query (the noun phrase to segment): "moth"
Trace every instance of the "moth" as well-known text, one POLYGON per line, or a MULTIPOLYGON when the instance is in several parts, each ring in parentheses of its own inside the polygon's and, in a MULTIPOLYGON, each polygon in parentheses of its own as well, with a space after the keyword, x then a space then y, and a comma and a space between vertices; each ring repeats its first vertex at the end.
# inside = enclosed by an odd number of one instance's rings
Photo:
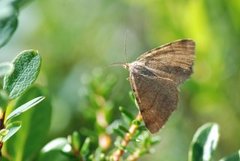
POLYGON ((144 122, 148 130, 152 133, 158 132, 160 128, 164 125, 173 111, 177 108, 178 96, 178 86, 191 76, 190 75, 193 73, 193 66, 195 50, 195 41, 187 39, 182 39, 161 46, 157 48, 151 50, 143 54, 134 62, 125 64, 124 67, 129 70, 129 78, 130 84, 137 101, 139 108, 141 114, 144 122))

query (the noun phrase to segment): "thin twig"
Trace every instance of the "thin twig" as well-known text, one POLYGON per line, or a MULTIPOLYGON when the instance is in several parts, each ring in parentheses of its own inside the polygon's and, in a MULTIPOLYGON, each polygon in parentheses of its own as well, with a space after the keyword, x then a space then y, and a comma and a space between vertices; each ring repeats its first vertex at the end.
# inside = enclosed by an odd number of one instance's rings
MULTIPOLYGON (((113 154, 112 157, 113 161, 119 161, 121 157, 124 153, 125 146, 126 148, 128 144, 132 138, 138 127, 138 125, 137 125, 133 123, 132 123, 129 129, 129 132, 125 134, 125 135, 122 141, 121 142, 121 149, 117 149, 113 154)), ((142 117, 140 113, 138 113, 138 115, 136 117, 135 121, 142 121, 142 117)))

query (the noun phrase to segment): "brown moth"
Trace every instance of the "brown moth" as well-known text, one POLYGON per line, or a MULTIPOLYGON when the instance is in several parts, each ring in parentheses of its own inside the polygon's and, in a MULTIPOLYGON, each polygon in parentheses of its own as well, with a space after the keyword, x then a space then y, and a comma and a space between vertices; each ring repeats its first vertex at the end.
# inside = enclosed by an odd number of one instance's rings
POLYGON ((164 45, 149 51, 143 54, 135 61, 131 63, 129 63, 123 66, 128 69, 130 73, 129 79, 130 83, 138 104, 144 122, 146 126, 151 133, 156 133, 164 125, 171 114, 177 107, 178 97, 178 91, 177 87, 187 79, 189 78, 193 71, 192 68, 194 59, 195 47, 195 43, 193 40, 184 39, 176 41, 164 45))

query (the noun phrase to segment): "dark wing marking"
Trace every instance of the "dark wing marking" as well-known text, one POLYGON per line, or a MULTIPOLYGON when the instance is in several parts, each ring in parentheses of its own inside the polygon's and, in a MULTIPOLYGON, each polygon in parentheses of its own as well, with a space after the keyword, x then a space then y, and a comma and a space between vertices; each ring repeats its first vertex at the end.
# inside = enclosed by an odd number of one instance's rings
POLYGON ((133 70, 134 71, 130 71, 130 82, 138 103, 142 117, 146 126, 152 134, 153 133, 158 132, 159 129, 164 125, 168 118, 171 114, 176 108, 177 106, 178 96, 178 92, 176 86, 174 82, 159 78, 155 77, 151 77, 141 74, 141 70, 137 72, 133 70))
POLYGON ((183 40, 179 40, 159 47, 149 51, 140 56, 136 61, 141 63, 149 70, 153 72, 157 75, 162 78, 167 78, 173 80, 176 84, 180 84, 181 83, 189 77, 192 73, 192 68, 194 59, 195 45, 194 41, 185 39, 183 40))

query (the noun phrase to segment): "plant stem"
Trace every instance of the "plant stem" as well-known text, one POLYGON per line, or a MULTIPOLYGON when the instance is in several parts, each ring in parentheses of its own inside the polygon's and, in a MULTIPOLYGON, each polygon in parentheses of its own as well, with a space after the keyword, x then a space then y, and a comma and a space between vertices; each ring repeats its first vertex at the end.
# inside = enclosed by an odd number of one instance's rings
POLYGON ((132 155, 128 156, 129 157, 125 160, 130 161, 137 161, 137 160, 140 156, 140 152, 142 152, 138 149, 139 150, 135 151, 132 155))
POLYGON ((4 123, 5 111, 2 111, 0 108, 0 130, 4 128, 4 123))
MULTIPOLYGON (((139 126, 137 124, 133 123, 132 123, 129 129, 129 132, 125 134, 125 135, 122 141, 121 142, 121 149, 118 149, 113 153, 112 158, 114 161, 119 161, 121 157, 124 153, 125 146, 126 148, 128 144, 131 140, 134 134, 139 126)), ((135 119, 135 121, 142 121, 142 117, 140 113, 139 112, 135 119)))
MULTIPOLYGON (((1 110, 0 111, 0 130, 4 128, 4 123, 5 111, 1 110)), ((2 150, 3 142, 0 141, 0 158, 2 155, 2 150)))

